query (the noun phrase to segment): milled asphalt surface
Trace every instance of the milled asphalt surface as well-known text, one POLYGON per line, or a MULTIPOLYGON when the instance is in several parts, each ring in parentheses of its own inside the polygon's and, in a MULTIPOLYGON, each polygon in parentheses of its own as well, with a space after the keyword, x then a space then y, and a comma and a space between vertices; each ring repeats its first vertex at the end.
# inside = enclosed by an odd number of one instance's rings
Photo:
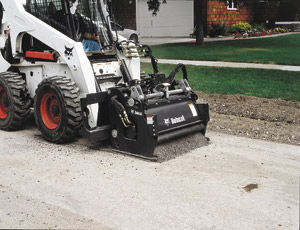
POLYGON ((35 127, 16 132, 0 132, 0 228, 45 229, 119 229, 129 230, 186 229, 204 230, 209 229, 219 230, 228 229, 246 230, 261 229, 299 229, 299 193, 300 147, 222 134, 208 131, 207 135, 211 140, 209 145, 202 147, 163 163, 151 162, 106 151, 99 146, 93 149, 89 143, 81 139, 74 143, 63 145, 55 145, 43 140, 35 127), (243 188, 255 188, 250 191, 243 188))
MULTIPOLYGON (((210 61, 199 61, 185 60, 163 59, 158 59, 158 63, 165 64, 176 64, 181 63, 187 65, 203 66, 218 67, 242 68, 249 68, 266 69, 270 69, 290 71, 300 71, 300 66, 283 65, 267 64, 246 63, 232 62, 210 61)), ((156 45, 172 43, 182 43, 195 42, 195 38, 184 38, 186 37, 178 38, 167 37, 163 38, 142 38, 140 43, 150 45, 156 45)), ((216 38, 205 38, 205 42, 215 42, 227 40, 234 40, 234 38, 229 36, 230 37, 216 38)), ((270 37, 283 36, 293 34, 300 34, 297 32, 292 33, 282 34, 273 35, 270 37)), ((270 36, 264 36, 266 37, 252 38, 246 38, 249 39, 266 39, 270 36)), ((141 59, 142 62, 150 63, 151 61, 148 59, 141 59)))

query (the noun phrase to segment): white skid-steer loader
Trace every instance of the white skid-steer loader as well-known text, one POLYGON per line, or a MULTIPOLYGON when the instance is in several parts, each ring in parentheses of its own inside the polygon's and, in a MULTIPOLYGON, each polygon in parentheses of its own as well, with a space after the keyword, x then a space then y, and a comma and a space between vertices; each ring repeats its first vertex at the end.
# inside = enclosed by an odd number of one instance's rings
POLYGON ((79 0, 75 13, 73 8, 74 0, 0 0, 0 129, 8 131, 20 129, 34 110, 35 121, 42 137, 51 142, 62 143, 70 140, 79 134, 93 142, 99 142, 110 139, 113 149, 125 153, 150 159, 156 159, 154 151, 157 144, 193 133, 201 132, 204 136, 209 118, 208 103, 196 103, 198 97, 191 89, 188 83, 187 72, 184 65, 178 64, 168 76, 158 71, 157 62, 153 56, 149 46, 137 44, 118 35, 111 25, 113 18, 111 0, 79 0), (146 74, 140 70, 140 57, 147 57, 151 59, 153 73, 146 74), (82 42, 84 38, 86 42, 96 43, 99 48, 93 51, 85 50, 82 42), (176 75, 182 71, 182 79, 176 75), (83 23, 86 30, 80 29, 83 23), (89 40, 92 36, 95 40, 89 40))

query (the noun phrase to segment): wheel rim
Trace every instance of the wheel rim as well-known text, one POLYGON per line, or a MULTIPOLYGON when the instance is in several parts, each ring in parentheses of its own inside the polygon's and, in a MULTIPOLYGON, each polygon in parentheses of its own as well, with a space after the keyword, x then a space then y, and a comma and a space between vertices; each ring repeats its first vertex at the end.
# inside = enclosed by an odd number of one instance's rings
POLYGON ((9 107, 7 94, 5 90, 1 85, 0 88, 0 119, 5 119, 8 115, 9 111, 9 107))
POLYGON ((44 94, 41 100, 40 109, 41 117, 44 124, 48 129, 52 130, 57 128, 60 122, 61 116, 60 106, 58 101, 56 97, 53 93, 47 93, 45 94, 44 94))

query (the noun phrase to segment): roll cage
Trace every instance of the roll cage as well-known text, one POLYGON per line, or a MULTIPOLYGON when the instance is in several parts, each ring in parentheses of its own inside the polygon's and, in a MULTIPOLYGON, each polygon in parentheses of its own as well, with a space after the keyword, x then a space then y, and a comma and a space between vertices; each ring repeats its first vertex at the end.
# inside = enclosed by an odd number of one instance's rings
POLYGON ((110 1, 96 0, 79 0, 79 4, 77 12, 73 15, 70 11, 72 1, 66 0, 27 0, 26 3, 25 10, 31 14, 38 18, 52 27, 58 30, 67 36, 76 41, 81 41, 83 37, 79 28, 85 26, 84 30, 91 34, 99 35, 99 44, 102 49, 104 49, 108 47, 111 48, 113 41, 113 37, 111 32, 110 19, 110 1), (105 9, 106 13, 103 12, 105 9))

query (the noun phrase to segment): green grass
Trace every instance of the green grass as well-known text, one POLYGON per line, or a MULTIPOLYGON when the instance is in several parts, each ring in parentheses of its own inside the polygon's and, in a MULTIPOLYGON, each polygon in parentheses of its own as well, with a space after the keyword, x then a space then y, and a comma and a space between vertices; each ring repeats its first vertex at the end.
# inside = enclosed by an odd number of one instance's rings
MULTIPOLYGON (((266 98, 279 98, 294 101, 300 101, 300 72, 295 72, 276 70, 254 69, 226 68, 212 67, 187 66, 189 82, 193 90, 199 90, 207 93, 222 94, 236 94, 249 95, 266 98)), ((171 71, 176 65, 159 64, 159 71, 165 73, 167 77, 171 71)), ((141 69, 147 73, 153 73, 151 65, 152 64, 142 63, 141 69)), ((177 75, 180 79, 181 73, 177 75)))
POLYGON ((300 34, 293 35, 290 35, 257 39, 238 39, 227 41, 207 42, 204 47, 195 46, 195 43, 182 43, 161 45, 152 47, 153 53, 156 58, 176 59, 195 60, 220 61, 242 62, 261 63, 277 64, 300 65, 300 34))

